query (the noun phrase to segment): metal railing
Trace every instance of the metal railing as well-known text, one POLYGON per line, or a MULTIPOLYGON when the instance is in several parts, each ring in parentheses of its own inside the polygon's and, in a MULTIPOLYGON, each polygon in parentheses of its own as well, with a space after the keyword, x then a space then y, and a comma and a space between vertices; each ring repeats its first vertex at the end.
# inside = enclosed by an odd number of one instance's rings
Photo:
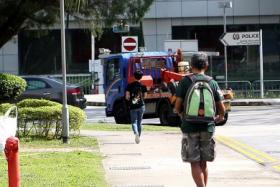
MULTIPOLYGON (((280 80, 264 80, 264 95, 267 97, 280 97, 280 80)), ((260 95, 260 81, 258 80, 254 81, 252 83, 253 90, 255 94, 260 95)))
MULTIPOLYGON (((228 86, 228 88, 230 88, 234 91, 235 97, 251 97, 252 93, 252 85, 250 81, 227 81, 228 86)), ((226 81, 218 81, 218 83, 221 89, 226 89, 226 85, 225 83, 226 81)))
MULTIPOLYGON (((227 87, 232 89, 235 95, 235 98, 256 98, 260 97, 260 82, 259 80, 253 81, 254 82, 243 80, 239 80, 241 81, 227 81, 228 85, 229 86, 227 87)), ((91 74, 67 74, 67 82, 74 84, 77 84, 82 86, 85 94, 90 94, 94 93, 93 86, 92 88, 94 81, 94 76, 91 74)), ((280 99, 280 80, 264 80, 264 96, 268 98, 274 98, 279 97, 280 99)), ((221 89, 226 89, 225 85, 225 81, 217 81, 221 89)), ((62 79, 62 75, 48 75, 46 76, 62 79)))
MULTIPOLYGON (((83 90, 85 94, 91 94, 92 90, 93 78, 92 74, 67 74, 67 82, 73 84, 77 84, 83 87, 83 90)), ((50 77, 61 79, 62 79, 62 75, 47 75, 50 77)))
MULTIPOLYGON (((258 80, 256 81, 251 82, 249 81, 228 81, 228 88, 230 88, 232 89, 234 93, 236 98, 256 98, 260 97, 260 81, 258 80)), ((273 98, 280 97, 280 80, 264 80, 264 96, 268 98, 273 98)), ((225 85, 225 81, 217 81, 221 89, 226 89, 225 85)))

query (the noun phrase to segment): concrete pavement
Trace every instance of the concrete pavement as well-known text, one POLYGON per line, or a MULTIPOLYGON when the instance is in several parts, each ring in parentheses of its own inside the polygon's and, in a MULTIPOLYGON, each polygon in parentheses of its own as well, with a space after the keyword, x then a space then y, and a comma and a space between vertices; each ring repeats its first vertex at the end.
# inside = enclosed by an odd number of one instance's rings
MULTIPOLYGON (((191 174, 189 164, 182 162, 180 156, 180 146, 181 134, 178 132, 145 132, 141 138, 141 144, 134 144, 134 135, 130 132, 114 132, 82 131, 81 133, 84 135, 94 136, 98 138, 101 152, 105 157, 103 164, 108 182, 110 187, 195 187, 191 174)), ((209 163, 209 180, 208 187, 261 187, 265 186, 272 187, 280 186, 280 165, 277 170, 273 170, 271 166, 259 164, 257 160, 252 159, 256 155, 243 155, 237 152, 243 152, 234 149, 232 141, 225 146, 227 143, 225 137, 221 137, 217 136, 217 155, 216 159, 213 163, 209 163)), ((231 101, 233 106, 248 106, 271 105, 280 105, 280 99, 240 99, 231 101)), ((87 96, 89 106, 102 106, 106 103, 104 94, 88 95, 87 96)))
MULTIPOLYGON (((196 187, 192 179, 189 164, 182 162, 180 156, 180 148, 181 132, 144 132, 141 138, 141 144, 135 144, 132 132, 111 132, 89 131, 81 131, 81 134, 95 137, 99 140, 100 150, 105 157, 103 164, 106 174, 106 178, 110 187, 196 187)), ((280 187, 279 173, 274 172, 234 151, 218 142, 217 143, 217 156, 215 161, 208 164, 209 168, 209 180, 208 187, 261 187, 265 186, 272 187, 280 187)))

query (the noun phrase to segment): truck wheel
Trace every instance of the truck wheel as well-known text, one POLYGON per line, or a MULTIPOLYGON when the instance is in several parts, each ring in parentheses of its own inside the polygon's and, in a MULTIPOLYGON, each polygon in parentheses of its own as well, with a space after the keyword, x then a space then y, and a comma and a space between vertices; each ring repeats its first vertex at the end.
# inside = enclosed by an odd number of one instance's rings
POLYGON ((162 103, 159 107, 159 113, 160 123, 163 125, 169 125, 169 117, 171 113, 171 111, 170 106, 166 103, 162 103))
POLYGON ((117 102, 114 106, 114 118, 116 123, 119 124, 129 124, 130 122, 130 114, 129 114, 127 106, 125 102, 117 102))
POLYGON ((228 113, 225 113, 225 118, 224 116, 225 119, 224 120, 220 122, 215 124, 217 126, 221 126, 225 125, 228 119, 228 113))

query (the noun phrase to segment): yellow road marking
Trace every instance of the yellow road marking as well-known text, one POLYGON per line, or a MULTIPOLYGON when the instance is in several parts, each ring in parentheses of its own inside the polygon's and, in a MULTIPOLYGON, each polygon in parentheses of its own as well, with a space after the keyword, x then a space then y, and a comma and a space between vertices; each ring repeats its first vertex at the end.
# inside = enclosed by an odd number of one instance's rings
POLYGON ((273 167, 273 168, 280 172, 280 165, 276 165, 274 166, 273 167))
POLYGON ((279 161, 275 158, 269 155, 250 146, 246 144, 229 137, 221 136, 216 136, 216 138, 215 139, 221 143, 235 150, 240 153, 257 162, 264 165, 269 161, 271 163, 271 167, 275 170, 279 172, 280 172, 280 166, 279 161), (277 165, 273 165, 273 163, 275 164, 277 165))
POLYGON ((251 157, 250 155, 256 155, 254 156, 253 157, 255 157, 256 156, 260 158, 264 160, 266 160, 270 162, 275 162, 279 161, 277 159, 272 157, 269 155, 254 148, 250 146, 239 141, 233 139, 229 137, 221 136, 219 136, 217 137, 221 139, 228 144, 232 145, 236 145, 237 146, 241 148, 239 149, 246 150, 246 152, 250 152, 249 153, 248 157, 249 156, 251 157))
POLYGON ((247 150, 243 148, 238 146, 239 145, 234 144, 223 137, 217 136, 216 139, 217 140, 222 143, 244 155, 252 159, 261 164, 265 163, 265 159, 264 161, 263 159, 258 157, 257 155, 253 154, 247 150))

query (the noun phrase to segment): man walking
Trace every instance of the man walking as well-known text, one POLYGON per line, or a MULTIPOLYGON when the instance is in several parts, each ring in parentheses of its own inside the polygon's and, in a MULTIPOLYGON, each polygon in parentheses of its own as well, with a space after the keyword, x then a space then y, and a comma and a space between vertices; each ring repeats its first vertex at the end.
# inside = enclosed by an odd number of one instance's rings
POLYGON ((138 145, 140 142, 140 138, 142 130, 142 120, 145 109, 145 106, 144 99, 146 96, 147 89, 145 85, 141 84, 140 81, 143 75, 143 71, 138 70, 134 72, 134 75, 135 81, 129 84, 128 85, 126 91, 126 98, 129 102, 130 110, 130 114, 132 126, 132 129, 135 135, 135 141, 138 145))
MULTIPOLYGON (((215 124, 214 120, 211 122, 206 122, 198 123, 194 121, 186 120, 182 120, 181 129, 183 135, 182 140, 181 155, 183 162, 189 162, 191 166, 192 176, 195 182, 197 187, 206 187, 208 179, 207 161, 213 161, 215 157, 215 142, 213 138, 215 129, 215 124)), ((216 81, 211 78, 205 75, 205 71, 207 70, 208 66, 208 56, 204 53, 197 53, 192 56, 191 62, 192 76, 186 76, 180 83, 176 91, 176 97, 177 95, 175 106, 176 111, 178 112, 180 116, 184 115, 185 109, 184 103, 189 104, 185 101, 185 97, 194 80, 207 81, 213 93, 213 99, 217 109, 217 115, 215 120, 220 121, 224 120, 225 111, 225 107, 222 101, 223 99, 223 95, 216 81)), ((203 116, 204 111, 199 109, 198 114, 202 113, 203 116)))

